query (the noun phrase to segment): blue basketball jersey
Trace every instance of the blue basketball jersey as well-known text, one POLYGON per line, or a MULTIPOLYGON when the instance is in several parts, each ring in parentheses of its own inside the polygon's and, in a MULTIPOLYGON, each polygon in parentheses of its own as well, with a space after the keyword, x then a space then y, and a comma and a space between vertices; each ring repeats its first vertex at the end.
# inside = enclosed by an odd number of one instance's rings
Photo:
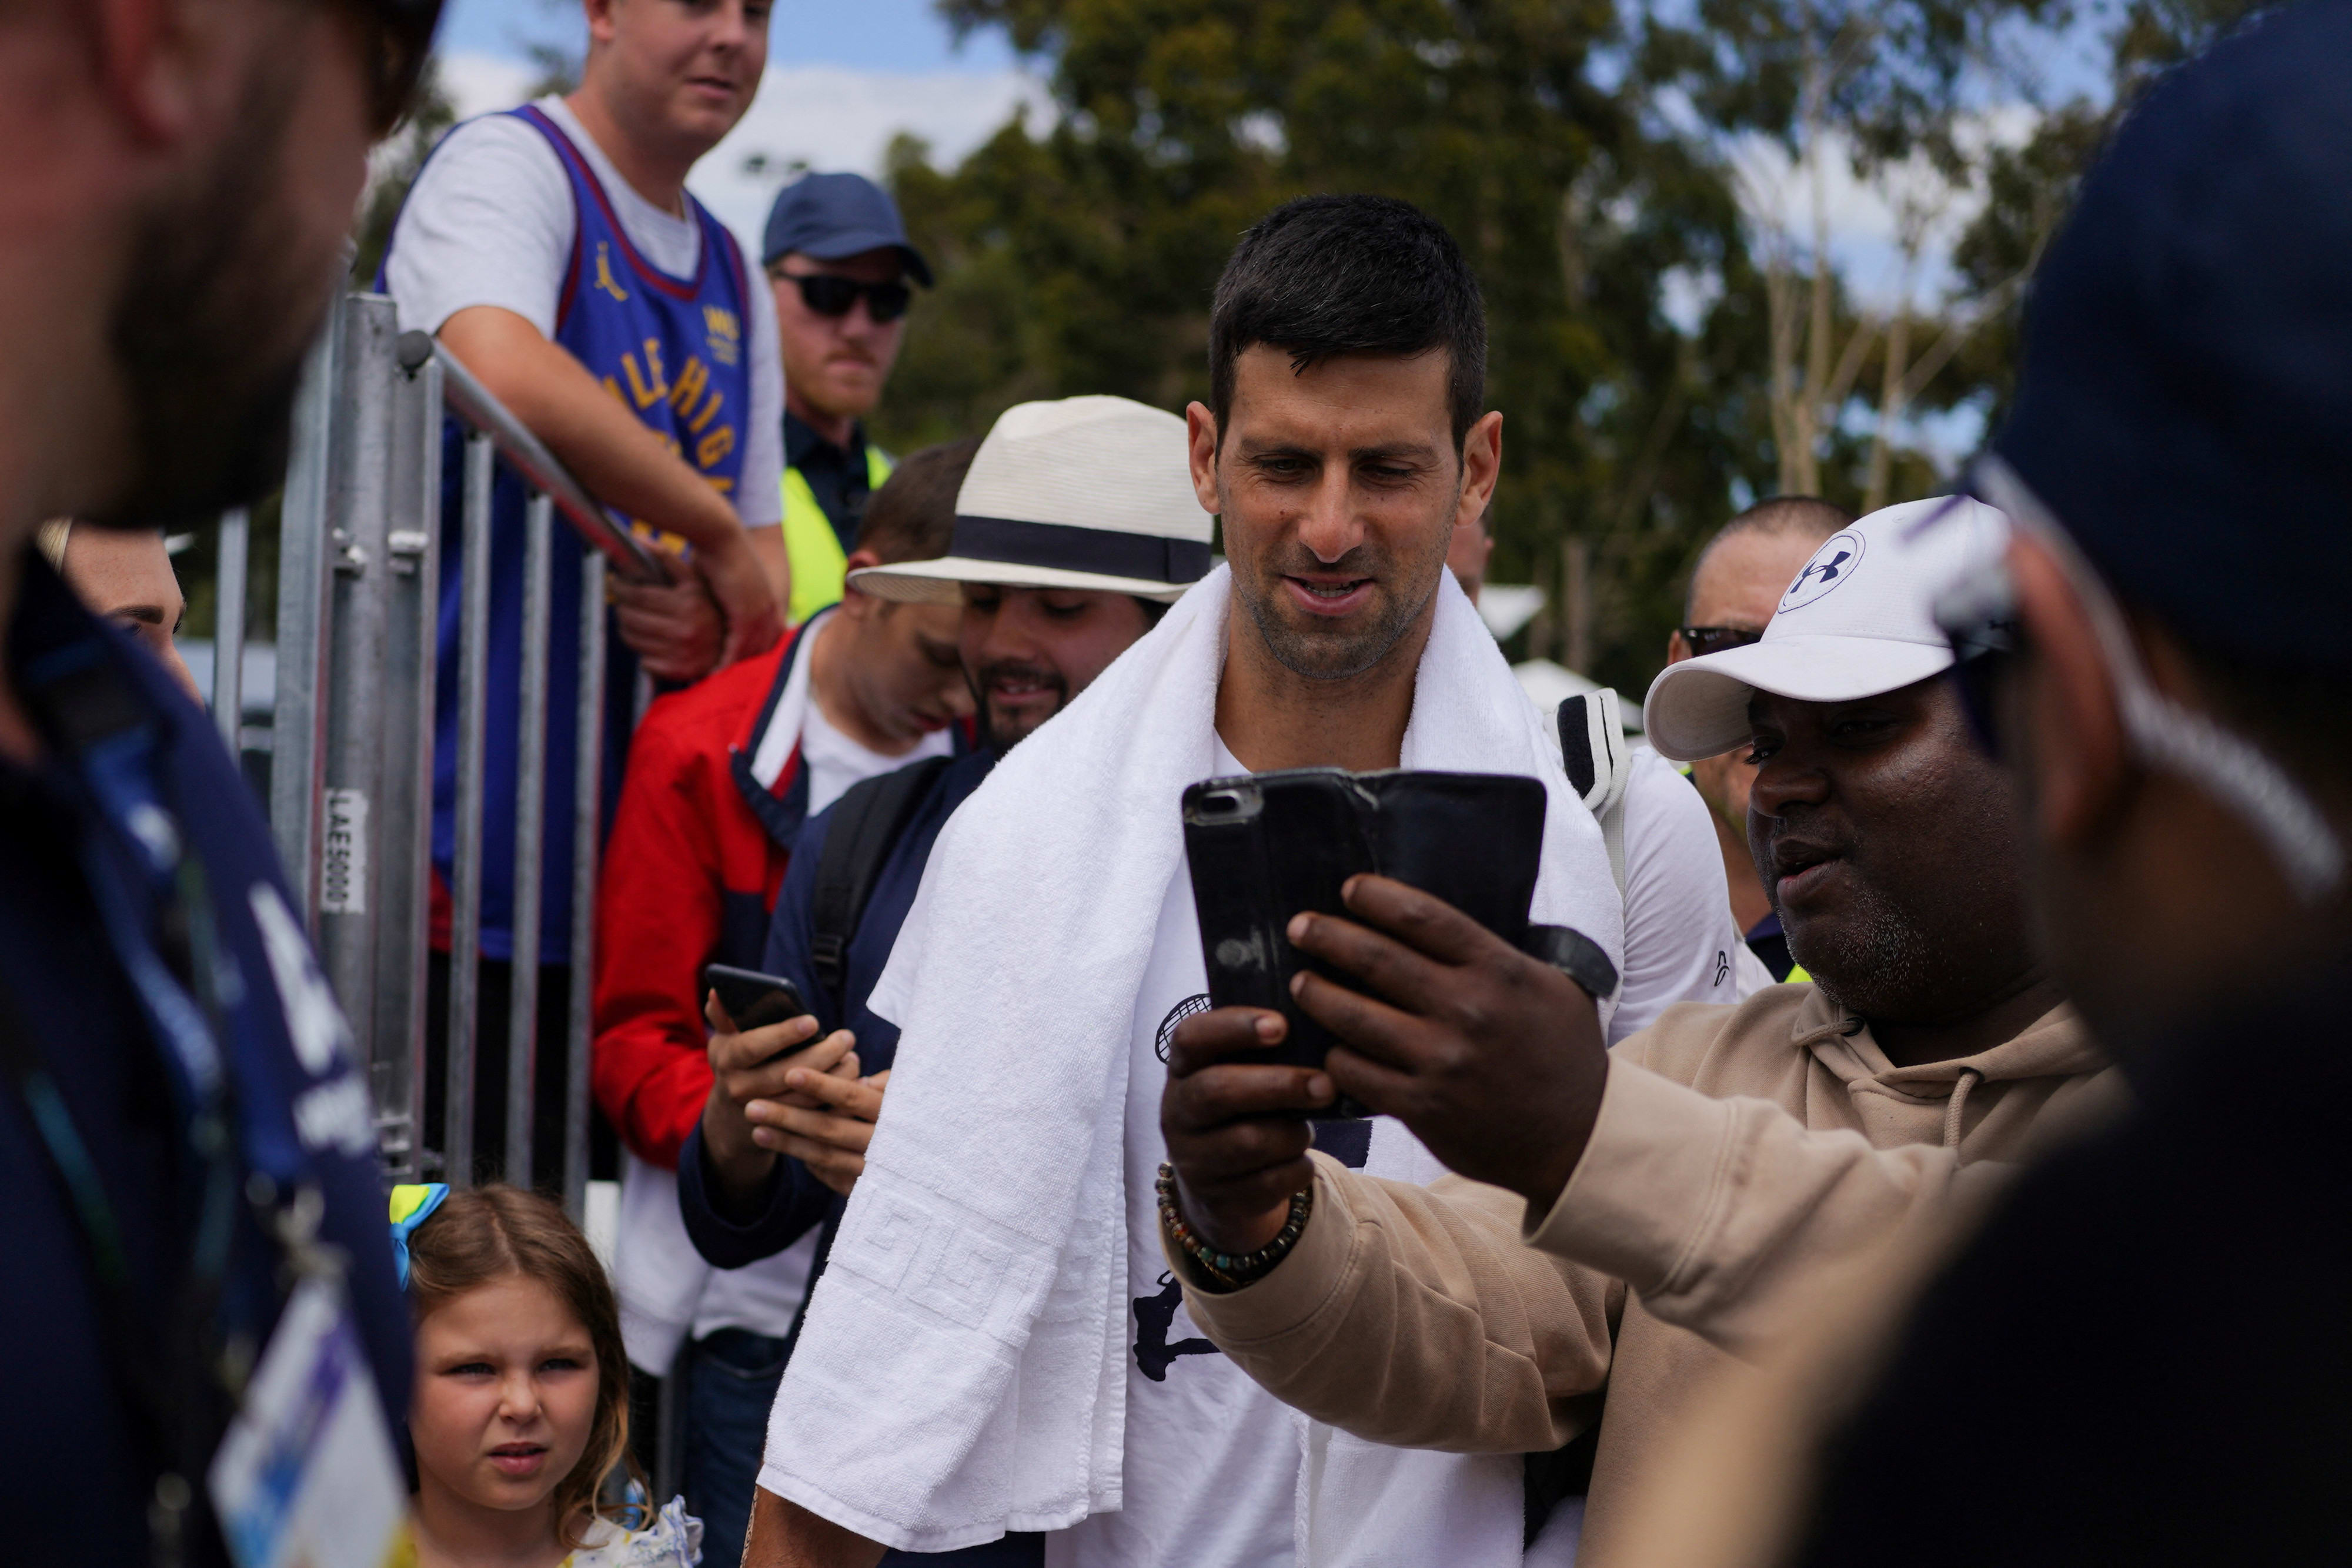
MULTIPOLYGON (((562 128, 533 105, 509 111, 546 137, 571 181, 576 223, 553 337, 621 402, 731 501, 740 482, 750 404, 749 277, 736 240, 690 193, 686 199, 702 235, 696 276, 682 280, 656 270, 631 245, 594 171, 562 128)), ((489 958, 514 957, 513 909, 525 493, 522 479, 500 462, 493 490, 481 952, 489 958)), ((582 563, 586 544, 559 517, 555 525, 541 879, 541 962, 569 961, 582 563)), ((446 880, 453 863, 459 685, 457 664, 463 572, 463 426, 452 416, 445 432, 433 847, 435 867, 446 880)), ((609 831, 630 732, 637 662, 608 621, 604 783, 599 831, 609 831)))

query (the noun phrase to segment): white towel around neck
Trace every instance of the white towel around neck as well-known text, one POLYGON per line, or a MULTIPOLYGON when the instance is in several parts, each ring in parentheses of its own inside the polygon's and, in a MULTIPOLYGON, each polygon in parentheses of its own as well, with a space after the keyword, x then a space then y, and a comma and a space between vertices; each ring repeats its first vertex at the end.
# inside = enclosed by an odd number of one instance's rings
MULTIPOLYGON (((850 1530, 904 1551, 940 1552, 992 1540, 1010 1530, 1055 1530, 1120 1505, 1125 1388, 1124 1115, 1134 1006, 1165 892, 1181 860, 1180 792, 1210 772, 1231 580, 1221 566, 1057 716, 1013 750, 940 836, 875 999, 903 1026, 889 1096, 775 1404, 760 1485, 850 1530)), ((1599 830, 1565 779, 1557 747, 1467 600, 1444 573, 1401 758, 1406 768, 1522 774, 1542 779, 1549 794, 1534 918, 1582 929, 1622 966, 1622 913, 1599 830)))

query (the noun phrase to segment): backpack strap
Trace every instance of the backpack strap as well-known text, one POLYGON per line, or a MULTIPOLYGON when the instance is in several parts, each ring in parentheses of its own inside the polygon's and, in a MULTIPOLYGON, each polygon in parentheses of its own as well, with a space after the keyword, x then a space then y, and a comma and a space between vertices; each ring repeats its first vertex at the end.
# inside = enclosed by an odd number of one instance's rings
POLYGON ((846 954, 888 855, 905 831, 913 814, 952 758, 938 757, 863 780, 849 789, 831 809, 826 839, 820 853, 813 891, 811 962, 816 978, 833 998, 836 1023, 846 1023, 846 954))
POLYGON ((1626 885, 1624 802, 1633 762, 1622 726, 1621 699, 1612 687, 1562 700, 1556 719, 1567 776, 1601 828, 1613 877, 1622 898, 1626 885))

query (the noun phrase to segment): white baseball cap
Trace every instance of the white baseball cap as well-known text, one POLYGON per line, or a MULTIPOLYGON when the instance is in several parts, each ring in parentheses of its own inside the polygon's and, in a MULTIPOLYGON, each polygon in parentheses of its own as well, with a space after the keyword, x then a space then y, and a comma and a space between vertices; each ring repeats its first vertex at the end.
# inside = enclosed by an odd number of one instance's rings
POLYGON ((998 418, 976 454, 959 493, 953 538, 946 558, 861 569, 848 580, 864 592, 901 601, 957 603, 961 582, 1116 591, 1171 602, 1210 570, 1212 519, 1192 490, 1185 422, 1164 411, 1116 396, 1091 395, 1015 405, 998 418))
POLYGON ((2007 538, 2005 515, 1971 498, 1953 497, 1905 503, 1872 513, 1828 538, 1791 581, 1759 643, 1670 664, 1654 679, 1643 705, 1644 726, 1651 744, 1667 758, 1687 761, 1714 756, 1745 744, 1751 735, 1748 706, 1757 690, 1809 703, 1847 701, 1894 691, 1942 673, 1955 661, 1934 613, 1936 600, 2007 538))

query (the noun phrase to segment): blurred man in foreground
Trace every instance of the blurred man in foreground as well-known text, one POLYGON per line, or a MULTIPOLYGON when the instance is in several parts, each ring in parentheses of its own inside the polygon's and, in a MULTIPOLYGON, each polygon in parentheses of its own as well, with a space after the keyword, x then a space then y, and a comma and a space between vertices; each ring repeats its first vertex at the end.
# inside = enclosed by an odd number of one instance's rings
POLYGON ((1599 1425, 1580 1563, 1608 1564, 1628 1547, 1624 1500, 1686 1411, 1746 1355, 1785 1339, 1806 1320, 1815 1284, 1845 1260, 1992 1181, 2059 1123, 2112 1103, 2117 1085, 2033 954, 2024 925, 2018 816, 2000 772, 1975 751, 1930 606, 1971 542, 1957 527, 1927 550, 1905 550, 1905 532, 1947 502, 1891 507, 1833 537, 1798 574, 1762 642, 1669 666, 1653 689, 1645 728, 1668 756, 1715 756, 1744 732, 1758 760, 1750 836, 1814 986, 1774 987, 1738 1007, 1683 1006, 1604 1055, 1590 1007, 1572 986, 1425 896, 1380 878, 1359 879, 1349 896, 1369 925, 1305 916, 1293 940, 1364 981, 1373 996, 1310 979, 1300 1000, 1349 1041, 1320 1072, 1251 1064, 1266 1014, 1229 1008, 1180 1026, 1162 1113, 1181 1197, 1167 1250, 1202 1330, 1286 1402, 1370 1439, 1476 1451, 1548 1451, 1599 1425), (1317 1156, 1306 1170, 1307 1126, 1265 1121, 1268 1111, 1312 1108, 1318 1078, 1398 1116, 1464 1176, 1430 1188, 1373 1180, 1317 1156), (1232 1257, 1264 1247, 1308 1179, 1315 1207, 1290 1255, 1259 1270, 1202 1270, 1181 1234, 1232 1257))
MULTIPOLYGON (((1854 520, 1844 509, 1809 497, 1780 497, 1757 504, 1736 516, 1713 536, 1694 566, 1685 601, 1685 623, 1668 636, 1669 664, 1759 642, 1783 592, 1822 542, 1854 520)), ((1688 776, 1707 805, 1720 848, 1734 919, 1750 950, 1776 981, 1805 977, 1795 967, 1780 921, 1748 850, 1748 801, 1757 768, 1746 746, 1718 755, 1692 760, 1688 776)))
POLYGON ((256 499, 278 481, 300 362, 334 289, 370 144, 399 117, 427 52, 438 6, 426 0, 16 0, 0 19, 0 1339, 10 1354, 9 1393, 0 1404, 0 1470, 38 1497, 6 1526, 12 1563, 226 1565, 224 1527, 266 1561, 383 1561, 406 1502, 387 1416, 407 1409, 410 1324, 393 1281, 367 1089, 250 795, 204 711, 80 603, 31 544, 43 517, 76 517, 76 530, 184 524, 256 499))

